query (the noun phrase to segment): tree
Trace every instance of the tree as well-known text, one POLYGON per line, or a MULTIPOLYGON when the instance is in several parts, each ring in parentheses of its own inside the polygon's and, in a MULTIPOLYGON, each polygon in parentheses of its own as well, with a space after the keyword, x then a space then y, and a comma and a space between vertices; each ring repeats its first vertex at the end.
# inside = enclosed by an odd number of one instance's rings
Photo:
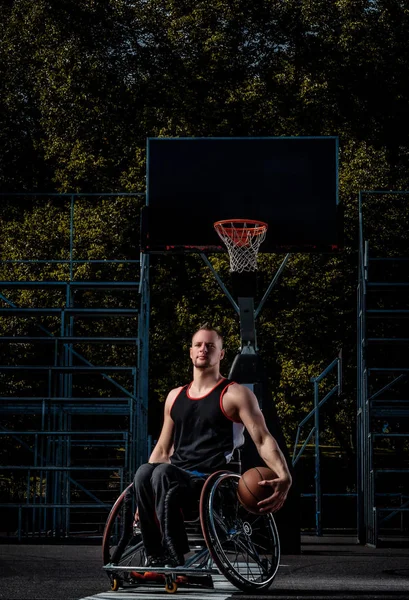
MULTIPOLYGON (((404 2, 376 0, 294 0, 220 1, 107 0, 103 2, 63 0, 9 0, 0 7, 3 28, 0 49, 1 101, 2 115, 0 179, 3 190, 92 192, 145 189, 145 145, 147 136, 339 135, 340 139, 340 197, 344 206, 346 249, 342 257, 294 256, 279 288, 269 300, 259 324, 260 346, 270 368, 281 367, 274 384, 282 417, 290 414, 289 435, 294 431, 294 421, 307 411, 311 364, 319 370, 342 344, 353 356, 357 233, 357 192, 364 187, 405 188, 408 183, 408 146, 407 137, 409 93, 405 73, 409 44, 406 34, 409 15, 404 2)), ((174 343, 166 333, 190 331, 202 317, 217 312, 234 347, 239 342, 235 316, 211 276, 198 259, 153 259, 151 382, 154 398, 160 398, 188 366, 179 352, 170 369, 161 356, 174 355, 174 343)), ((89 255, 136 252, 131 227, 123 228, 123 214, 132 221, 135 211, 121 203, 109 209, 102 199, 95 206, 89 201, 78 209, 78 233, 90 244, 89 255), (104 225, 108 221, 118 223, 109 236, 104 225)), ((4 214, 5 248, 16 242, 14 219, 22 218, 11 197, 4 214)), ((274 257, 260 261, 260 289, 266 284, 279 259, 274 257)), ((35 219, 42 211, 33 210, 30 222, 23 225, 34 241, 35 219)), ((40 235, 35 241, 37 255, 53 247, 40 235)), ((211 259, 227 278, 228 264, 217 256, 211 259)), ((339 410, 346 422, 353 419, 352 400, 347 412, 339 410)), ((354 390, 354 374, 350 366, 350 399, 354 390)), ((31 208, 32 200, 26 199, 23 207, 31 208)))

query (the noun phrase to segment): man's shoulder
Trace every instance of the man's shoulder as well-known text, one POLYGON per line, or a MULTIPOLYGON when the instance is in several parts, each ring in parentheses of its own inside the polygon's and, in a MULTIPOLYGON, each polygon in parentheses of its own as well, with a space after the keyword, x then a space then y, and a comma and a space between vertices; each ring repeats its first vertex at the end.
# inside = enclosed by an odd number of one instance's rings
POLYGON ((165 414, 169 414, 176 399, 180 393, 186 386, 180 386, 170 390, 170 391, 167 396, 165 402, 165 414))
POLYGON ((234 389, 239 390, 248 389, 245 385, 241 384, 236 381, 231 379, 229 379, 225 380, 229 382, 229 388, 230 390, 234 389))
POLYGON ((240 397, 251 395, 249 388, 248 388, 244 385, 238 383, 234 381, 231 381, 228 385, 226 392, 229 396, 240 397))
POLYGON ((249 388, 236 382, 232 382, 227 388, 223 397, 223 407, 229 417, 240 422, 241 417, 240 415, 241 411, 246 409, 251 411, 257 401, 254 395, 249 388))
POLYGON ((172 402, 179 394, 183 389, 187 387, 187 385, 182 385, 184 386, 179 386, 175 388, 174 388, 168 393, 167 400, 172 402))

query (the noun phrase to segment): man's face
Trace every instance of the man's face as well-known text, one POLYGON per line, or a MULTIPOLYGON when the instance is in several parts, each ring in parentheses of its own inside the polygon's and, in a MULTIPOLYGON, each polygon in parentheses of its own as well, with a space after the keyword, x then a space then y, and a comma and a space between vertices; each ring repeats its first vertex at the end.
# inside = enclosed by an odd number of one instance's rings
POLYGON ((199 330, 193 337, 192 342, 192 346, 190 349, 190 356, 193 364, 196 368, 203 369, 216 366, 224 356, 224 351, 222 348, 222 341, 215 331, 199 330))

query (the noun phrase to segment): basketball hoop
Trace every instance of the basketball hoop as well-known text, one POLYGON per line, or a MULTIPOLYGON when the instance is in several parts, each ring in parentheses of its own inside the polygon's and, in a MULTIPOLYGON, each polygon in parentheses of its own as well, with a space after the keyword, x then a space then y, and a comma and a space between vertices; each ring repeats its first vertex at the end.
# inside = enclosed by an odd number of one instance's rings
POLYGON ((240 273, 245 271, 249 272, 257 270, 257 257, 260 245, 265 239, 268 226, 265 222, 255 220, 239 219, 225 220, 215 222, 214 227, 219 236, 225 244, 229 254, 231 271, 240 273))

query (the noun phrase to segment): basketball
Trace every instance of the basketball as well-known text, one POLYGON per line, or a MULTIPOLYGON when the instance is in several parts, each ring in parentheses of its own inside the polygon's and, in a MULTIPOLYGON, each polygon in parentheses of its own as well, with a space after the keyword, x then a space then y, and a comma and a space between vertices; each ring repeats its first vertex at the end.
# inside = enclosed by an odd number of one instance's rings
POLYGON ((275 479, 277 477, 276 473, 269 468, 265 467, 254 467, 244 472, 239 481, 237 491, 237 496, 240 503, 250 512, 255 514, 259 514, 258 502, 272 495, 273 489, 268 486, 260 486, 258 483, 259 481, 275 479))

